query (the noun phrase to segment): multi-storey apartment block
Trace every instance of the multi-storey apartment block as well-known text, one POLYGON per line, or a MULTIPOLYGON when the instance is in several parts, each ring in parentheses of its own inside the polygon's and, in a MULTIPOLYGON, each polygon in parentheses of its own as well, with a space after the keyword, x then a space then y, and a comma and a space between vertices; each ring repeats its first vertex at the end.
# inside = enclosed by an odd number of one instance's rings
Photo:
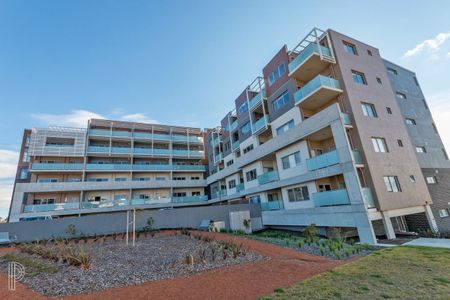
POLYGON ((331 227, 346 228, 355 232, 362 242, 376 243, 376 235, 384 235, 391 240, 399 232, 441 226, 450 226, 443 220, 436 221, 434 215, 444 218, 448 213, 448 189, 441 182, 448 181, 450 164, 414 74, 383 60, 378 49, 331 30, 324 31, 314 28, 292 51, 283 46, 263 69, 262 74, 250 83, 234 101, 234 108, 224 116, 218 127, 203 132, 198 129, 97 120, 90 121, 87 131, 60 129, 33 129, 29 148, 31 183, 17 183, 9 221, 32 215, 51 201, 51 208, 61 207, 57 214, 81 214, 148 204, 148 208, 181 205, 209 205, 219 203, 261 203, 263 226, 298 228, 314 224, 325 230, 331 227), (395 78, 389 69, 396 70, 395 78), (204 181, 204 171, 209 175, 204 181))
POLYGON ((20 167, 22 171, 18 172, 19 179, 28 178, 28 184, 17 180, 10 211, 9 222, 44 216, 68 216, 118 210, 122 210, 129 206, 154 207, 179 206, 202 203, 207 199, 204 190, 206 185, 203 134, 201 129, 92 119, 89 123, 87 129, 54 127, 43 129, 26 130, 21 161, 26 161, 28 167, 20 167))

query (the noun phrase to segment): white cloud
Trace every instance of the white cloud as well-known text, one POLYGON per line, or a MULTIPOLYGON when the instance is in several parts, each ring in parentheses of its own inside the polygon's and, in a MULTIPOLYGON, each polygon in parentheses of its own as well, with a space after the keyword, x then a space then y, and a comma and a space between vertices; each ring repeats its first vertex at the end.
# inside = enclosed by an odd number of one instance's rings
POLYGON ((442 91, 434 94, 427 98, 433 115, 434 120, 436 124, 445 147, 448 152, 450 152, 450 94, 450 90, 445 90, 447 91, 442 91))
POLYGON ((417 44, 414 48, 407 51, 406 52, 403 56, 403 58, 407 58, 420 54, 420 53, 425 51, 429 53, 435 53, 439 51, 441 46, 450 38, 450 32, 445 32, 447 33, 439 33, 435 38, 426 40, 421 43, 417 44))
POLYGON ((448 58, 450 58, 450 52, 448 52, 447 55, 448 58))
POLYGON ((1 149, 0 150, 0 180, 15 177, 19 155, 19 152, 1 149))
POLYGON ((127 121, 132 122, 151 123, 156 124, 160 123, 156 120, 152 119, 145 114, 141 113, 126 114, 120 109, 114 109, 111 114, 114 116, 106 116, 93 112, 85 110, 73 110, 69 113, 65 114, 52 114, 36 113, 31 115, 31 117, 47 125, 63 126, 74 127, 78 127, 85 128, 89 119, 108 119, 127 121))
POLYGON ((106 118, 99 114, 85 110, 73 110, 67 114, 45 114, 39 113, 30 115, 35 119, 39 120, 49 125, 65 126, 74 127, 81 127, 86 128, 88 120, 93 118, 100 119, 106 118))
POLYGON ((13 187, 13 181, 6 181, 4 182, 0 182, 0 208, 9 208, 12 195, 13 187))
POLYGON ((158 124, 159 122, 150 118, 145 114, 141 113, 137 113, 133 114, 123 115, 120 119, 124 121, 134 122, 147 123, 158 124))

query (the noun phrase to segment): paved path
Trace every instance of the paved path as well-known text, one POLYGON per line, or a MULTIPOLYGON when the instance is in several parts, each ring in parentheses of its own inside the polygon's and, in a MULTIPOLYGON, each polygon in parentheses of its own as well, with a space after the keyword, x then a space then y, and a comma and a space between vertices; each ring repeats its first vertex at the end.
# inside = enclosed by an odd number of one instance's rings
MULTIPOLYGON (((134 299, 181 299, 185 300, 218 299, 255 299, 271 293, 277 288, 285 288, 297 282, 340 265, 346 261, 337 261, 266 243, 249 239, 245 239, 220 233, 203 233, 216 239, 227 240, 233 240, 238 243, 242 243, 251 250, 258 252, 271 259, 229 267, 215 269, 190 276, 144 283, 143 284, 105 290, 89 294, 75 295, 63 299, 79 300, 92 299, 122 299, 127 300, 134 299)), ((47 299, 19 283, 15 292, 11 292, 6 289, 7 275, 0 272, 0 299, 29 299, 36 300, 47 299)))
POLYGON ((427 238, 418 238, 404 244, 404 245, 419 246, 437 247, 442 248, 449 248, 450 250, 450 239, 427 238))

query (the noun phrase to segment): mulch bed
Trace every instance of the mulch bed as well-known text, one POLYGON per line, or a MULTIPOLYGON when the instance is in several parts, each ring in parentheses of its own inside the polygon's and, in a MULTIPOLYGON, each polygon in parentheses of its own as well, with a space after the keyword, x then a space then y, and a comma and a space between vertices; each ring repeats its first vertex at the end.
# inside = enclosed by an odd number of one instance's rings
MULTIPOLYGON (((294 283, 341 264, 342 262, 320 257, 254 240, 250 240, 226 234, 202 232, 202 235, 212 237, 218 240, 226 240, 241 243, 249 249, 249 255, 255 255, 252 259, 228 265, 214 266, 210 268, 206 267, 199 270, 190 270, 173 279, 165 279, 154 281, 148 281, 141 284, 131 285, 115 288, 110 288, 89 294, 81 294, 67 297, 67 299, 175 299, 254 299, 270 293, 276 288, 286 287, 294 283), (266 257, 271 259, 262 259, 266 257)), ((0 272, 0 299, 44 299, 46 298, 18 283, 17 291, 12 292, 6 289, 6 274, 0 272)), ((171 250, 167 249, 159 249, 164 253, 171 250)), ((163 239, 171 239, 168 237, 159 237, 163 239)), ((173 234, 173 232, 165 232, 165 234, 173 234)))

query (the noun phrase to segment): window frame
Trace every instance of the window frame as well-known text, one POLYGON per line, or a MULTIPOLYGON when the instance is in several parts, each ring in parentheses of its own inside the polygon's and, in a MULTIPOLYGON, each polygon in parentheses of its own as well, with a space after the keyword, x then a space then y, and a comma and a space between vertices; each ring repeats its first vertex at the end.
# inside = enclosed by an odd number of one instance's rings
POLYGON ((359 71, 353 70, 351 70, 353 81, 358 84, 364 85, 368 85, 367 80, 367 79, 364 73, 359 71), (357 80, 360 76, 361 80, 357 80))
POLYGON ((288 198, 288 202, 297 202, 306 201, 310 200, 310 196, 308 186, 298 186, 294 187, 287 189, 288 198), (292 198, 291 199, 291 194, 294 197, 292 198), (296 197, 299 196, 300 194, 300 197, 296 197))
POLYGON ((370 118, 378 118, 378 115, 374 104, 366 102, 361 102, 362 112, 363 110, 363 115, 370 118), (369 113, 369 109, 367 108, 370 108, 371 112, 371 114, 369 113))
POLYGON ((387 191, 392 193, 397 192, 402 192, 401 186, 397 176, 393 175, 385 175, 387 176, 383 176, 383 178, 387 191))
POLYGON ((357 56, 359 55, 357 49, 356 45, 347 41, 343 40, 342 42, 346 53, 351 54, 357 56))
POLYGON ((389 153, 389 149, 386 142, 386 139, 382 137, 371 137, 372 144, 374 148, 374 151, 378 153, 389 153))

